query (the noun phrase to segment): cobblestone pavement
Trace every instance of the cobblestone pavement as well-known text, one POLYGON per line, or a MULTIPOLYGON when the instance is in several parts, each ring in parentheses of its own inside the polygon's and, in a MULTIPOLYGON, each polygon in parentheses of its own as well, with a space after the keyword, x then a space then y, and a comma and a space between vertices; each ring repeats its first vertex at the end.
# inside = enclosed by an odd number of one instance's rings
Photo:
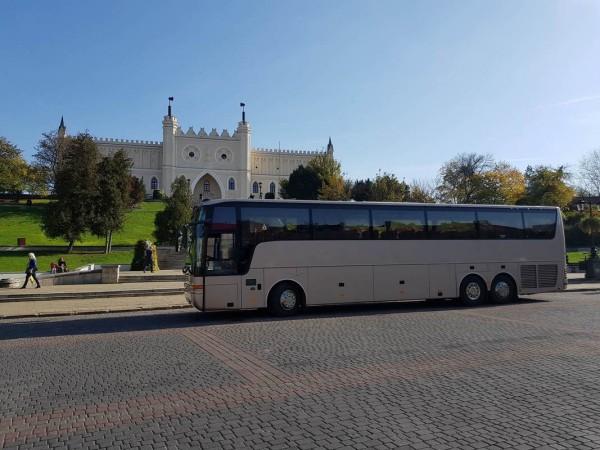
POLYGON ((0 325, 0 448, 354 448, 434 448, 439 449, 520 448, 600 448, 600 293, 563 293, 542 295, 510 305, 466 309, 449 302, 396 304, 318 309, 291 320, 271 319, 260 313, 203 315, 189 310, 4 321, 0 325))

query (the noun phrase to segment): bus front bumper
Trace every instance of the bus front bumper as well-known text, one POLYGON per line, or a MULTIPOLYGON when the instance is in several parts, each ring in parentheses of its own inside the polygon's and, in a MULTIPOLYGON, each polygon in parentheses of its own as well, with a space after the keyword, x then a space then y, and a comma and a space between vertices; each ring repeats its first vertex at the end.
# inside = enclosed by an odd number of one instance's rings
POLYGON ((194 284, 191 280, 187 280, 184 284, 184 289, 186 301, 191 305, 200 310, 204 309, 203 308, 203 304, 204 286, 201 284, 194 284))

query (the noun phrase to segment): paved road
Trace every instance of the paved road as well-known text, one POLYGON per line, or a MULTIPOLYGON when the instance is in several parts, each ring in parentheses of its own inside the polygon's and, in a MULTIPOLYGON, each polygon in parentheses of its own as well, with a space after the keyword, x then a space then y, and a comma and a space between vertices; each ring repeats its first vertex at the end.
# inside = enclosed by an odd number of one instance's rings
POLYGON ((271 319, 259 313, 203 315, 187 310, 163 312, 85 316, 70 318, 0 322, 0 447, 15 448, 348 448, 549 448, 600 448, 600 295, 596 293, 545 294, 513 305, 464 309, 452 303, 419 303, 319 309, 292 320, 271 319))

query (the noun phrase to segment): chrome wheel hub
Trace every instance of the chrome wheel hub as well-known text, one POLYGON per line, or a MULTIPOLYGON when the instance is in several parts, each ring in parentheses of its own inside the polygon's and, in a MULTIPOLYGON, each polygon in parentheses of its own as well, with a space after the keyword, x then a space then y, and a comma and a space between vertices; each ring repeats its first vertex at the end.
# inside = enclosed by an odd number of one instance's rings
POLYGON ((475 282, 469 282, 467 285, 465 290, 467 298, 470 300, 475 301, 479 299, 481 295, 481 290, 479 284, 475 282))
POLYGON ((510 293, 510 287, 508 283, 504 281, 500 281, 495 284, 494 290, 494 294, 498 297, 502 299, 505 299, 509 297, 510 293))
POLYGON ((283 309, 287 310, 291 310, 295 308, 297 303, 297 297, 294 291, 290 289, 286 289, 281 293, 280 298, 280 304, 283 309))

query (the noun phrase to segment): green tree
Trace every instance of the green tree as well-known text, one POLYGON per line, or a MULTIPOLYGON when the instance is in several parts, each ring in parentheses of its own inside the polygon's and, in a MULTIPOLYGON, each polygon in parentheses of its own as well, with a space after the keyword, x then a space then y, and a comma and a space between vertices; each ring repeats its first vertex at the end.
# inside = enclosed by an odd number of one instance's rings
POLYGON ((329 154, 320 154, 315 157, 309 162, 308 167, 313 169, 318 175, 320 182, 320 187, 318 191, 318 199, 325 200, 346 200, 350 198, 351 193, 348 186, 343 177, 341 169, 341 164, 329 154))
POLYGON ((47 177, 45 172, 39 168, 35 166, 29 165, 27 171, 25 182, 25 190, 31 194, 38 195, 47 195, 48 193, 47 177))
POLYGON ((384 172, 383 174, 379 173, 376 177, 372 187, 372 200, 375 201, 401 202, 407 199, 409 195, 409 186, 403 181, 399 181, 395 175, 384 172))
POLYGON ((25 160, 23 159, 21 150, 5 138, 0 136, 0 192, 4 193, 19 194, 25 189, 28 175, 28 166, 25 160))
POLYGON ((519 201, 519 204, 556 206, 564 208, 571 202, 575 194, 575 190, 567 184, 571 176, 562 165, 556 169, 549 166, 540 166, 534 167, 528 166, 525 172, 525 192, 523 196, 519 201))
POLYGON ((114 232, 122 229, 125 219, 125 214, 131 207, 130 190, 131 177, 129 173, 132 163, 123 150, 119 150, 114 155, 101 158, 97 168, 97 183, 93 219, 89 227, 96 236, 105 236, 105 253, 110 253, 112 246, 112 237, 114 232))
POLYGON ((157 214, 155 218, 155 229, 154 234, 157 240, 162 243, 176 244, 177 236, 178 231, 183 229, 184 226, 190 223, 192 212, 192 193, 188 181, 184 176, 180 176, 171 184, 171 196, 167 197, 165 209, 157 214))
POLYGON ((62 162, 56 174, 54 189, 56 200, 49 203, 43 220, 42 227, 47 236, 53 238, 62 238, 68 243, 70 253, 75 242, 81 239, 82 234, 89 229, 99 211, 95 208, 94 204, 97 198, 97 170, 99 155, 96 145, 90 135, 86 133, 82 133, 68 140, 64 152, 62 162))
POLYGON ((281 180, 280 185, 280 193, 281 197, 289 199, 308 200, 314 200, 318 199, 319 191, 321 188, 321 180, 317 172, 311 166, 305 167, 301 165, 292 172, 287 180, 281 180))
POLYGON ((440 181, 436 189, 437 195, 442 201, 450 203, 477 204, 514 204, 523 196, 525 189, 525 179, 522 173, 514 167, 504 162, 495 162, 490 155, 470 153, 468 154, 460 154, 443 165, 440 171, 440 181))
POLYGON ((478 196, 478 203, 497 204, 515 204, 523 195, 525 191, 525 178, 522 172, 507 163, 501 162, 494 165, 492 169, 482 174, 482 182, 481 191, 478 196))
POLYGON ((372 200, 373 196, 372 190, 373 188, 373 182, 368 178, 365 180, 356 180, 351 188, 351 198, 357 201, 368 201, 372 200))
POLYGON ((130 176, 129 185, 129 203, 132 208, 140 204, 145 198, 146 193, 144 184, 142 179, 140 179, 134 176, 130 176))

